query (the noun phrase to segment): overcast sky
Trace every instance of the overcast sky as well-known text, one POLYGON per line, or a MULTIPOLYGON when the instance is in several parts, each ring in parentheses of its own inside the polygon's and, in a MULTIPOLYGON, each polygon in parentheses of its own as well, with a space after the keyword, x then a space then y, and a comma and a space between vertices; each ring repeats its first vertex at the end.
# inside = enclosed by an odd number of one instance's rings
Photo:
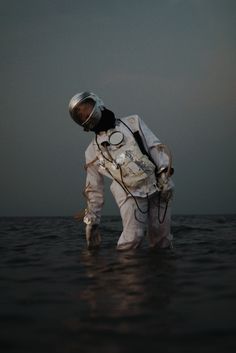
MULTIPOLYGON (((68 100, 77 92, 91 90, 98 94, 109 108, 119 117, 135 113, 141 116, 162 142, 168 144, 172 151, 174 160, 176 192, 173 213, 178 214, 236 213, 235 151, 236 145, 236 0, 154 0, 138 1, 122 0, 116 1, 106 0, 92 1, 68 0, 62 1, 0 0, 1 19, 0 24, 1 55, 0 59, 1 77, 0 133, 1 181, 0 216, 41 216, 72 215, 86 205, 82 193, 85 177, 84 166, 84 151, 94 133, 86 133, 70 119, 68 112, 68 100)), ((103 214, 117 214, 118 210, 110 194, 107 182, 106 201, 103 214)))

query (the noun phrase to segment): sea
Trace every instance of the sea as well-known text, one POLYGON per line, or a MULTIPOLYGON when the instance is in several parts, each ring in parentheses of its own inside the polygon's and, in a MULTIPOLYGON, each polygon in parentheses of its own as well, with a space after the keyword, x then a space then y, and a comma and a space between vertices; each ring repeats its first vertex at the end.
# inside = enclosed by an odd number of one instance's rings
POLYGON ((165 250, 150 250, 145 240, 141 249, 125 252, 117 252, 116 243, 123 228, 119 216, 103 216, 101 225, 102 243, 99 250, 86 250, 84 226, 71 217, 0 218, 0 353, 7 353, 81 353, 85 352, 108 353, 133 352, 196 353, 236 353, 236 215, 173 215, 172 230, 174 238, 173 249, 165 250))

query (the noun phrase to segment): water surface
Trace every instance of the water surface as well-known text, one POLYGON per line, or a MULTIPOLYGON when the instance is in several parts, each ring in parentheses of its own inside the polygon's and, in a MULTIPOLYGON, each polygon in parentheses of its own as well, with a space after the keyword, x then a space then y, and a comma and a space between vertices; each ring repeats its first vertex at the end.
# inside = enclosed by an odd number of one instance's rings
POLYGON ((0 218, 0 322, 1 326, 0 337, 1 352, 34 352, 41 353, 54 352, 58 353, 91 352, 115 353, 122 352, 195 352, 207 353, 216 352, 236 352, 235 336, 236 332, 236 215, 231 215, 221 216, 174 216, 172 230, 175 238, 173 250, 150 251, 145 243, 142 249, 124 253, 116 252, 115 247, 122 228, 119 217, 104 217, 102 223, 102 245, 98 251, 90 251, 86 250, 83 226, 70 218, 0 218))

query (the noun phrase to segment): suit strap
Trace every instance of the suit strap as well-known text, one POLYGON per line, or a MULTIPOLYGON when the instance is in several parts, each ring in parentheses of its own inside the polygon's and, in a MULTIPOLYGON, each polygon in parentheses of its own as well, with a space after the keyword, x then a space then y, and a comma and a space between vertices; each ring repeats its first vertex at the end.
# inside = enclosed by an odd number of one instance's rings
POLYGON ((154 161, 151 156, 147 151, 145 147, 142 139, 140 134, 138 130, 134 132, 132 130, 129 126, 120 119, 116 119, 120 122, 124 125, 125 125, 127 129, 131 132, 134 137, 135 140, 138 145, 141 152, 148 157, 151 162, 156 166, 154 161))

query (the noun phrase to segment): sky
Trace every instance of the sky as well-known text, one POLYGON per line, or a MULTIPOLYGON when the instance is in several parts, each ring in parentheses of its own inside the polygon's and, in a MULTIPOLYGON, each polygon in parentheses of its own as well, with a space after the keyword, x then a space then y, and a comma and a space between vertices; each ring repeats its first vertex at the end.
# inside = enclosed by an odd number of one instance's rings
MULTIPOLYGON (((68 112, 68 102, 75 93, 90 90, 98 94, 108 108, 114 111, 117 117, 138 114, 154 132, 162 142, 168 145, 172 151, 175 170, 175 198, 173 206, 173 214, 223 214, 236 212, 236 179, 235 175, 236 123, 236 0, 150 0, 142 1, 124 0, 116 1, 44 0, 40 1, 24 0, 0 0, 0 42, 1 46, 0 65, 1 74, 0 87, 0 137, 1 145, 0 154, 1 162, 0 185, 1 193, 0 216, 70 216, 85 207, 85 200, 82 195, 85 181, 84 152, 94 133, 86 133, 70 119, 68 112)), ((109 180, 107 180, 103 215, 118 214, 118 209, 109 190, 109 180)))

